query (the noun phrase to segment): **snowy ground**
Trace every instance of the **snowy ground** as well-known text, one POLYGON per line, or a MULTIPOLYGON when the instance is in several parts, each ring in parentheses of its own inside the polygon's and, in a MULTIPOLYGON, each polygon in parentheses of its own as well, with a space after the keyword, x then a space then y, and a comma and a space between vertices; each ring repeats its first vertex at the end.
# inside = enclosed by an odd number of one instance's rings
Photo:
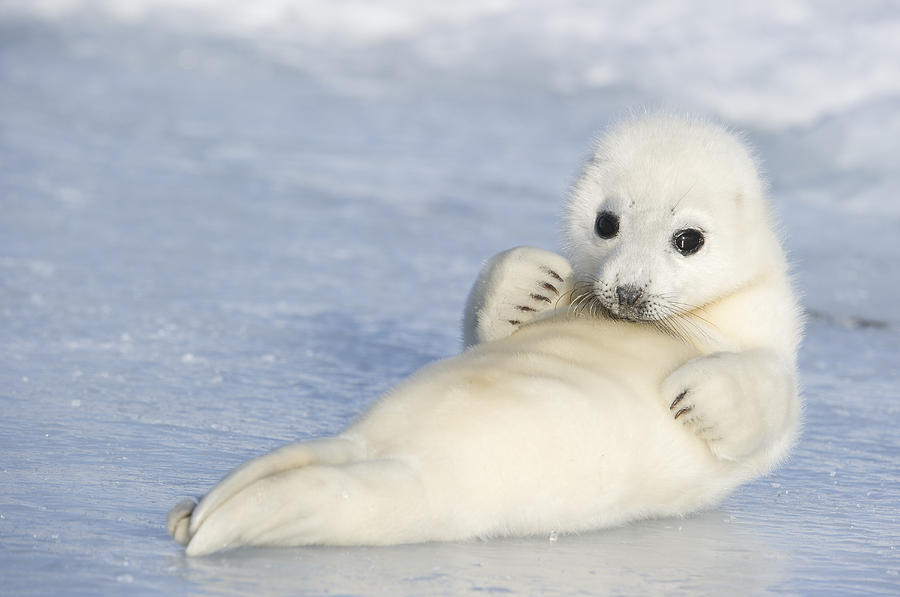
POLYGON ((882 2, 758 2, 742 12, 730 12, 725 3, 605 3, 601 6, 532 2, 386 3, 40 0, 27 3, 0 0, 0 555, 0 593, 11 595, 137 595, 458 594, 468 591, 526 594, 900 593, 900 168, 900 10, 882 2), (810 318, 800 366, 807 400, 805 436, 790 462, 775 474, 743 488, 716 509, 684 520, 657 520, 587 535, 365 549, 260 549, 189 560, 164 532, 165 513, 180 497, 201 494, 237 463, 284 442, 338 431, 377 394, 420 366, 458 350, 458 321, 464 296, 483 258, 517 243, 556 247, 556 209, 596 133, 606 122, 638 105, 667 105, 712 115, 746 130, 764 158, 810 318))

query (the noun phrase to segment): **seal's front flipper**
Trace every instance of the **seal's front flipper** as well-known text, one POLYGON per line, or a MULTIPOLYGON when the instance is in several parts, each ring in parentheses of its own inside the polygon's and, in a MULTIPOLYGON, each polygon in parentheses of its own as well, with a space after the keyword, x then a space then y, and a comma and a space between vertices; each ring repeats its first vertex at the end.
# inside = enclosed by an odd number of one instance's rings
POLYGON ((690 429, 707 442, 712 452, 720 459, 735 461, 768 447, 789 429, 796 427, 799 415, 796 382, 793 372, 774 352, 762 349, 740 352, 719 352, 695 358, 678 368, 663 381, 662 392, 673 418, 690 429))
POLYGON ((517 247, 498 254, 489 260, 482 269, 468 296, 464 317, 463 332, 465 347, 506 337, 539 315, 559 307, 567 307, 570 301, 574 285, 572 267, 565 258, 555 253, 532 247, 517 247))

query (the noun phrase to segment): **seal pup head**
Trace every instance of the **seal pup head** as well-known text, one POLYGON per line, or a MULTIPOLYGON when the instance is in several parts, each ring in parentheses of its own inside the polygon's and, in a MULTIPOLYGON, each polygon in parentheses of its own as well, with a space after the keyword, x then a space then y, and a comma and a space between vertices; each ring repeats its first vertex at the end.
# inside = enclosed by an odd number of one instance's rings
POLYGON ((781 254, 780 245, 773 232, 765 192, 754 156, 736 135, 719 126, 699 119, 656 113, 639 117, 615 126, 604 135, 571 192, 564 218, 565 250, 574 268, 577 284, 572 303, 575 310, 602 311, 615 318, 655 323, 659 328, 683 336, 692 313, 746 285, 772 267, 781 254))

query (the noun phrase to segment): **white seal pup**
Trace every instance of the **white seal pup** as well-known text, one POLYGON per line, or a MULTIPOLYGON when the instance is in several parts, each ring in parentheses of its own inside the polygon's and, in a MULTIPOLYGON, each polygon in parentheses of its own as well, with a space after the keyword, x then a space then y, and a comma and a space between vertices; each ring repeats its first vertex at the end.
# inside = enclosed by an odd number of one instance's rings
POLYGON ((181 502, 169 513, 168 530, 193 556, 245 545, 376 545, 597 529, 651 516, 682 515, 713 504, 738 485, 763 474, 783 458, 797 435, 800 407, 794 368, 802 324, 756 163, 741 141, 723 128, 695 119, 653 113, 618 125, 602 138, 571 194, 564 216, 567 258, 527 246, 502 253, 488 262, 471 291, 464 320, 465 352, 426 367, 380 398, 368 412, 338 436, 288 445, 236 468, 198 503, 181 502))

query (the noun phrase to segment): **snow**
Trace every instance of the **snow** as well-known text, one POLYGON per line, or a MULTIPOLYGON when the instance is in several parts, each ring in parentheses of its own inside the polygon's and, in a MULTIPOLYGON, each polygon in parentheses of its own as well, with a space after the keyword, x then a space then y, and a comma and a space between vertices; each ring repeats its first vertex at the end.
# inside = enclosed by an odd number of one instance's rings
POLYGON ((182 594, 202 595, 515 593, 542 594, 897 593, 900 588, 900 233, 900 170, 900 9, 884 2, 758 2, 739 10, 726 3, 355 2, 84 0, 0 1, 0 571, 5 595, 182 594), (336 432, 379 393, 424 364, 459 350, 459 312, 482 259, 518 243, 555 248, 557 207, 599 129, 630 109, 658 104, 708 114, 746 131, 764 161, 810 319, 800 364, 807 404, 805 435, 790 461, 773 475, 747 485, 714 510, 684 519, 651 521, 598 533, 389 548, 248 550, 188 560, 163 529, 166 511, 184 496, 200 495, 233 466, 281 443, 336 432))

